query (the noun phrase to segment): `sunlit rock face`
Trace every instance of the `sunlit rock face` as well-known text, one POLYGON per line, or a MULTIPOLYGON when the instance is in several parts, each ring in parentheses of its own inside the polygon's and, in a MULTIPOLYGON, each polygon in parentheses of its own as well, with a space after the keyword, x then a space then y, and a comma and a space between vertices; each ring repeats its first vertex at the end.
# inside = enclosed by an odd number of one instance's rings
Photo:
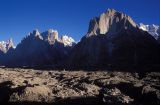
POLYGON ((44 40, 49 42, 49 44, 54 44, 55 40, 59 41, 57 40, 59 40, 58 37, 58 31, 57 30, 49 29, 49 30, 42 33, 42 35, 44 39, 44 40))
POLYGON ((125 14, 118 12, 113 9, 108 9, 108 11, 104 13, 101 14, 100 17, 93 18, 90 22, 89 28, 88 32, 86 36, 88 37, 93 35, 106 34, 115 34, 119 32, 124 28, 130 28, 130 29, 134 27, 137 27, 136 23, 128 16, 125 14))
POLYGON ((74 48, 73 48, 71 56, 69 60, 68 61, 70 65, 70 67, 81 68, 101 68, 116 67, 121 68, 119 67, 125 68, 129 68, 152 65, 158 65, 159 63, 159 47, 158 43, 155 38, 148 33, 138 28, 136 24, 132 19, 132 18, 125 14, 114 10, 113 9, 109 9, 108 11, 102 14, 98 17, 91 19, 89 26, 88 32, 74 48))
POLYGON ((6 42, 2 41, 1 43, 0 41, 0 50, 1 52, 5 52, 6 50, 6 42))

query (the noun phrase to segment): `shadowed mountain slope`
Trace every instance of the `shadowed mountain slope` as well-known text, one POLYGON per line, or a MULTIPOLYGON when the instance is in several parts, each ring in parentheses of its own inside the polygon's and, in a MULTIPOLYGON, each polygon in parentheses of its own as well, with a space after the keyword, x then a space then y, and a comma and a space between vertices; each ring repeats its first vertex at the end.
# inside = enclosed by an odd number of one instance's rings
POLYGON ((69 62, 70 67, 77 68, 106 68, 111 67, 128 69, 129 68, 134 68, 139 67, 137 68, 146 67, 151 67, 154 65, 159 65, 159 47, 158 43, 154 37, 152 36, 147 32, 145 32, 139 29, 134 21, 130 17, 123 13, 115 11, 116 10, 110 9, 108 11, 100 15, 100 17, 93 18, 90 22, 88 32, 74 48, 73 48, 71 56, 68 62, 69 62))

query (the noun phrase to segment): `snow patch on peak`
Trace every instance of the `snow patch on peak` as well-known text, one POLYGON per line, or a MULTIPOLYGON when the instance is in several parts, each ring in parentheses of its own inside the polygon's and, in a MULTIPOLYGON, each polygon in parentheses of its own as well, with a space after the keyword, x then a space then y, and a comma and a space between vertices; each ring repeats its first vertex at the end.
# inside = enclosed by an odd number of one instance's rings
POLYGON ((140 23, 139 26, 139 28, 145 31, 148 31, 148 26, 150 25, 145 25, 142 23, 140 23))
POLYGON ((33 29, 33 33, 35 36, 39 36, 40 34, 41 33, 37 30, 39 29, 35 29, 34 31, 33 29))
POLYGON ((62 43, 66 46, 73 46, 71 45, 75 44, 75 40, 73 38, 66 35, 63 35, 61 38, 62 43))
POLYGON ((140 29, 144 31, 146 31, 150 34, 156 39, 158 39, 160 35, 160 26, 154 24, 150 25, 146 25, 142 23, 140 23, 139 26, 140 29))
POLYGON ((12 38, 8 39, 10 40, 4 41, 0 41, 0 51, 4 52, 5 53, 11 48, 15 48, 14 44, 13 43, 12 38))

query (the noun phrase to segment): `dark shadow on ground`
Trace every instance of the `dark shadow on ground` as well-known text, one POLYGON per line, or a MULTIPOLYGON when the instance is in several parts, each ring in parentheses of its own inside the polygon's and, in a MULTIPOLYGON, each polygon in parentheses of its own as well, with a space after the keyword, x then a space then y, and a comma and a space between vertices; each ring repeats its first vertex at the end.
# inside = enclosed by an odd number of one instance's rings
POLYGON ((104 101, 100 98, 96 97, 78 97, 76 98, 71 98, 60 100, 56 102, 51 103, 41 102, 10 102, 6 104, 1 104, 4 105, 159 105, 159 104, 154 102, 150 103, 147 103, 147 99, 146 102, 141 103, 135 102, 137 103, 116 103, 102 102, 104 101))
POLYGON ((5 105, 8 104, 10 97, 14 92, 18 92, 20 95, 26 87, 27 86, 20 86, 16 88, 12 88, 10 87, 14 84, 10 81, 6 81, 1 83, 0 82, 0 105, 3 104, 1 105, 5 105))
POLYGON ((96 70, 100 71, 98 70, 105 71, 113 71, 128 72, 137 72, 141 73, 152 72, 160 72, 160 65, 155 65, 145 66, 137 67, 121 66, 114 66, 111 65, 107 66, 103 66, 105 67, 99 66, 101 67, 96 66, 88 67, 69 67, 59 66, 55 67, 51 66, 24 66, 26 67, 22 66, 12 66, 0 67, 1 68, 15 68, 28 69, 43 70, 58 70, 62 71, 60 70, 73 71, 77 71, 81 70, 88 71, 98 71, 96 70))
POLYGON ((23 102, 23 101, 21 102, 17 100, 14 100, 17 102, 10 102, 9 100, 11 95, 15 92, 16 92, 19 94, 21 94, 26 87, 27 86, 20 86, 16 88, 14 88, 10 87, 14 84, 10 81, 5 81, 7 82, 0 83, 0 105, 159 105, 160 101, 157 97, 155 93, 153 92, 152 92, 148 94, 143 95, 141 94, 142 88, 140 87, 133 87, 133 85, 128 83, 121 83, 113 85, 109 85, 104 88, 106 88, 110 89, 114 88, 118 88, 119 89, 124 93, 128 95, 134 99, 136 100, 132 103, 123 103, 116 101, 118 100, 113 101, 115 98, 108 100, 106 100, 104 101, 105 98, 103 89, 101 90, 99 95, 95 96, 73 97, 69 97, 65 99, 59 98, 55 99, 54 102, 50 103, 44 102, 29 102, 27 101, 23 102))
POLYGON ((39 102, 11 102, 6 105, 105 105, 102 101, 102 100, 96 97, 75 97, 73 98, 69 98, 61 100, 59 100, 55 102, 51 103, 39 102))

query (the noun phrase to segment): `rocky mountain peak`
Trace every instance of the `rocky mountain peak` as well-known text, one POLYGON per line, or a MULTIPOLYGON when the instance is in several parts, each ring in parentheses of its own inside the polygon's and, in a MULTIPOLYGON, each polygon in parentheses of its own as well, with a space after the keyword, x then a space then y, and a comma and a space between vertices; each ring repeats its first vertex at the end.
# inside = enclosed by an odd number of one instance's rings
POLYGON ((56 30, 50 29, 40 34, 43 36, 44 40, 49 42, 50 44, 54 44, 55 40, 58 40, 58 31, 56 30))
POLYGON ((106 13, 103 14, 105 14, 114 15, 117 11, 114 9, 107 9, 106 13))
POLYGON ((36 30, 33 30, 33 34, 37 36, 40 35, 40 31, 39 33, 38 29, 34 29, 36 30))
POLYGON ((160 35, 160 26, 154 24, 150 25, 146 25, 142 23, 140 23, 139 26, 140 29, 144 31, 146 31, 150 34, 156 39, 158 39, 160 35))
POLYGON ((73 46, 71 45, 75 44, 75 42, 73 38, 66 35, 63 35, 61 38, 62 43, 66 46, 73 46))
POLYGON ((50 29, 49 28, 48 33, 46 41, 47 39, 49 43, 52 44, 56 41, 54 40, 58 40, 58 31, 56 30, 50 29))
POLYGON ((40 39, 43 39, 38 29, 34 29, 36 30, 33 30, 32 34, 34 34, 32 35, 40 39))
POLYGON ((7 43, 6 46, 7 52, 10 48, 14 48, 14 46, 12 38, 10 38, 7 43))
POLYGON ((35 38, 35 37, 47 42, 51 45, 52 45, 56 42, 54 41, 57 41, 64 44, 64 46, 72 46, 75 42, 73 38, 66 35, 64 35, 59 39, 58 35, 59 35, 57 30, 51 29, 50 29, 46 31, 41 33, 36 29, 37 30, 33 30, 33 32, 29 33, 27 37, 24 39, 28 39, 28 37, 29 37, 34 40, 35 38))
POLYGON ((33 38, 37 38, 43 40, 43 38, 40 33, 38 29, 37 29, 33 30, 33 31, 28 33, 27 37, 33 38))
POLYGON ((6 42, 2 41, 0 43, 0 50, 1 52, 5 52, 6 44, 6 42))
POLYGON ((8 41, 1 41, 0 44, 0 51, 4 52, 5 54, 10 48, 14 48, 14 45, 11 37, 8 41))
POLYGON ((115 34, 119 32, 123 29, 129 29, 133 27, 136 27, 137 26, 135 22, 132 19, 132 18, 125 14, 117 11, 113 9, 108 9, 107 12, 103 13, 98 17, 91 19, 87 35, 86 34, 87 38, 89 36, 103 34, 115 34))

